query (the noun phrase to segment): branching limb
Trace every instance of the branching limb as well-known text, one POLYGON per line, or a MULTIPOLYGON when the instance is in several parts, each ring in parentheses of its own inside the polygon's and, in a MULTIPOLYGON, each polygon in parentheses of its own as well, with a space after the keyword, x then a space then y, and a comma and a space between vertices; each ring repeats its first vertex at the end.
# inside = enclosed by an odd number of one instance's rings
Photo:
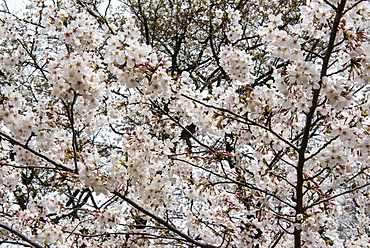
POLYGON ((14 139, 8 135, 2 132, 0 132, 0 135, 9 141, 13 144, 17 145, 23 148, 37 156, 43 159, 49 163, 53 165, 58 169, 62 169, 66 171, 74 172, 74 170, 67 167, 59 163, 58 163, 44 155, 25 145, 14 139))
POLYGON ((77 139, 78 135, 76 130, 75 127, 74 108, 78 96, 76 92, 75 91, 74 96, 72 103, 69 104, 63 101, 62 101, 64 106, 66 110, 67 116, 69 120, 72 133, 72 141, 73 159, 76 173, 78 171, 77 154, 77 152, 79 152, 78 140, 77 139))
POLYGON ((329 145, 338 138, 340 137, 338 136, 335 137, 331 139, 322 146, 314 153, 310 156, 305 159, 307 161, 315 157, 329 145))
POLYGON ((168 228, 171 231, 175 233, 186 240, 188 242, 202 248, 216 248, 218 247, 213 245, 202 243, 196 240, 189 236, 170 224, 169 222, 157 216, 146 209, 142 207, 132 200, 128 198, 124 195, 117 191, 114 191, 113 194, 114 194, 122 199, 141 212, 145 214, 164 226, 168 228))
POLYGON ((198 139, 192 134, 194 133, 190 131, 183 125, 177 120, 168 113, 157 104, 151 100, 150 99, 151 104, 161 111, 163 114, 167 115, 170 119, 184 130, 186 131, 188 135, 192 138, 200 145, 206 148, 210 151, 215 152, 215 150, 211 147, 205 144, 198 139))
POLYGON ((282 137, 270 128, 267 127, 249 119, 243 116, 237 114, 227 109, 225 109, 208 104, 201 101, 188 96, 184 94, 182 94, 180 95, 188 99, 196 102, 203 105, 203 106, 218 110, 222 112, 230 114, 232 116, 237 117, 237 119, 236 120, 242 123, 259 127, 269 132, 282 141, 291 147, 295 150, 298 151, 298 148, 295 146, 290 142, 282 137))
POLYGON ((31 58, 33 61, 33 63, 37 70, 39 70, 45 80, 48 80, 48 77, 47 77, 43 68, 39 66, 36 56, 31 52, 21 40, 17 39, 17 40, 19 43, 31 58))
MULTIPOLYGON (((95 5, 94 8, 96 10, 91 10, 86 4, 79 0, 78 0, 75 2, 85 9, 91 15, 101 24, 102 24, 106 25, 110 32, 114 35, 116 34, 116 33, 109 24, 106 18, 102 16, 101 15, 95 5)), ((107 7, 108 8, 110 4, 110 0, 109 3, 107 7)), ((106 8, 105 13, 107 13, 107 9, 106 8)))
POLYGON ((248 188, 248 189, 257 191, 272 197, 279 201, 279 202, 283 203, 292 208, 294 208, 294 206, 288 202, 282 199, 274 193, 257 187, 251 183, 246 183, 234 180, 226 175, 224 176, 215 172, 202 167, 191 163, 187 161, 181 159, 177 159, 177 158, 173 160, 177 160, 186 163, 210 173, 216 176, 230 181, 226 183, 233 183, 240 186, 248 188))
POLYGON ((34 246, 24 243, 15 241, 5 240, 4 241, 0 241, 0 246, 1 244, 5 244, 16 245, 18 247, 19 245, 25 247, 32 247, 34 246))
POLYGON ((45 248, 45 247, 33 241, 23 234, 1 223, 0 224, 0 228, 2 228, 8 231, 17 236, 28 243, 34 247, 39 248, 45 248))
POLYGON ((24 169, 41 169, 52 170, 61 169, 59 168, 50 167, 38 166, 23 166, 7 163, 0 163, 1 166, 7 166, 15 168, 24 169))
POLYGON ((323 199, 319 201, 317 201, 313 203, 312 204, 305 207, 306 210, 313 207, 314 206, 318 205, 325 202, 329 202, 329 201, 339 197, 343 195, 349 194, 351 193, 367 187, 370 186, 370 182, 365 184, 354 188, 343 192, 327 198, 323 199))

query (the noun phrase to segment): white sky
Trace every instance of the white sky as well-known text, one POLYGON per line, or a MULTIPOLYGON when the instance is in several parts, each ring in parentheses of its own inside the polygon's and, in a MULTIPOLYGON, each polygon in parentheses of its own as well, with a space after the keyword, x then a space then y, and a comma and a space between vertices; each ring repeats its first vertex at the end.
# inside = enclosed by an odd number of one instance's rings
POLYGON ((8 7, 10 11, 10 12, 14 13, 16 11, 23 9, 25 6, 25 4, 23 0, 0 0, 0 1, 4 2, 4 1, 6 2, 8 7))

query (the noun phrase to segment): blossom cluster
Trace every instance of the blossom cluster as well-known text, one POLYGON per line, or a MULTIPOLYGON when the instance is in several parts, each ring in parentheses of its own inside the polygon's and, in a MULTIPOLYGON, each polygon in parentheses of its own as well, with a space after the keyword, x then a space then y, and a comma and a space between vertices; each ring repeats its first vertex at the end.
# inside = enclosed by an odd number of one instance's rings
POLYGON ((240 83, 245 84, 253 79, 252 73, 252 63, 251 56, 244 51, 238 49, 231 46, 226 46, 221 48, 220 55, 220 64, 229 75, 230 79, 239 81, 240 83))

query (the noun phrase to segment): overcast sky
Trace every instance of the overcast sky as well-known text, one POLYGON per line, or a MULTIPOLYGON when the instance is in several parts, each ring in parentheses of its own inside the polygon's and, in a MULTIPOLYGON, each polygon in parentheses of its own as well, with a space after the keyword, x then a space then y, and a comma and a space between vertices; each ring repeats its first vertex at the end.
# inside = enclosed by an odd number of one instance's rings
POLYGON ((14 12, 15 11, 20 10, 25 7, 24 1, 22 0, 0 0, 2 1, 6 1, 7 4, 10 11, 10 12, 14 12))

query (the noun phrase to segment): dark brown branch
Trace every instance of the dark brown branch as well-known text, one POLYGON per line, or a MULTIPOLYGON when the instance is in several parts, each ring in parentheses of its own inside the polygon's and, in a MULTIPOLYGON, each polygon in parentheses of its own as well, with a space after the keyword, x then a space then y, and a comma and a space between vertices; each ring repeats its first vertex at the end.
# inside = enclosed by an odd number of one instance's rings
MULTIPOLYGON (((86 11, 96 19, 99 23, 107 26, 110 32, 114 35, 117 33, 110 27, 110 26, 106 18, 101 16, 101 15, 97 9, 94 5, 95 11, 91 10, 86 4, 79 0, 78 0, 75 2, 81 6, 81 7, 85 8, 86 11)), ((107 7, 108 8, 109 4, 107 7)), ((107 9, 106 10, 107 12, 107 9)))
POLYGON ((72 103, 68 104, 63 101, 62 102, 66 110, 67 116, 71 126, 72 136, 72 141, 73 159, 76 173, 77 172, 78 172, 77 153, 78 151, 79 153, 79 149, 77 137, 78 136, 74 126, 75 126, 74 109, 75 104, 78 96, 76 92, 74 92, 74 95, 72 103))
POLYGON ((17 145, 27 150, 37 156, 43 159, 49 163, 53 165, 57 168, 62 169, 66 171, 74 172, 74 170, 67 167, 63 165, 58 163, 44 155, 25 145, 16 140, 2 132, 0 132, 0 135, 9 141, 13 144, 17 145))
POLYGON ((0 223, 0 227, 12 233, 28 243, 34 247, 39 248, 44 248, 44 246, 43 246, 39 244, 38 244, 27 237, 21 233, 5 225, 0 223))
POLYGON ((237 181, 231 178, 226 175, 221 175, 213 171, 207 169, 201 166, 196 165, 189 162, 185 160, 174 158, 172 159, 175 160, 190 164, 190 165, 203 170, 215 176, 229 180, 228 184, 229 183, 232 183, 240 186, 248 188, 248 189, 257 191, 270 196, 283 203, 292 208, 294 208, 294 206, 279 197, 275 194, 267 191, 257 187, 250 183, 248 183, 237 181))
POLYGON ((328 5, 334 10, 338 9, 332 4, 332 3, 327 0, 324 0, 324 2, 328 5))
POLYGON ((28 49, 24 43, 23 45, 23 42, 21 40, 17 39, 17 40, 23 48, 32 59, 33 61, 34 66, 40 71, 44 79, 48 81, 48 78, 45 73, 42 67, 39 66, 38 63, 37 59, 33 53, 31 52, 33 51, 28 50, 28 49))
MULTIPOLYGON (((296 204, 296 214, 302 214, 307 208, 303 208, 303 188, 304 178, 303 173, 304 165, 306 160, 305 155, 310 137, 310 131, 313 124, 313 120, 316 110, 318 106, 319 98, 323 79, 327 74, 329 63, 335 44, 335 40, 337 32, 346 2, 346 0, 342 0, 338 6, 332 29, 331 30, 330 37, 328 45, 323 62, 322 68, 320 76, 319 88, 313 90, 312 104, 308 113, 307 112, 306 120, 303 132, 303 135, 300 147, 297 168, 297 174, 296 197, 297 197, 296 204)), ((303 231, 295 227, 294 232, 294 240, 296 248, 301 247, 301 232, 303 231)), ((299 222, 299 220, 296 221, 299 222)))
POLYGON ((0 241, 0 244, 7 244, 14 245, 18 245, 17 247, 20 245, 26 247, 32 247, 34 246, 25 243, 14 241, 6 240, 2 240, 4 241, 0 241))
POLYGON ((318 205, 325 202, 329 202, 329 201, 339 197, 343 195, 349 194, 353 192, 357 191, 363 188, 370 186, 370 182, 365 184, 354 188, 343 192, 327 198, 321 200, 313 203, 312 204, 305 207, 305 210, 313 207, 314 206, 318 205))
POLYGON ((307 161, 315 157, 323 150, 334 141, 338 138, 340 137, 338 136, 335 137, 331 139, 327 142, 314 153, 312 155, 305 159, 307 161))
POLYGON ((141 212, 145 214, 164 226, 168 228, 171 231, 175 233, 186 240, 188 242, 202 248, 217 248, 217 246, 212 245, 204 243, 202 243, 192 238, 178 229, 172 225, 167 221, 159 217, 142 207, 132 200, 128 198, 124 195, 117 191, 114 191, 113 194, 114 194, 122 199, 141 212))
POLYGON ((241 116, 227 109, 220 108, 212 105, 207 104, 201 101, 188 96, 184 94, 182 94, 180 95, 190 100, 194 101, 203 105, 204 106, 221 111, 222 112, 227 113, 238 118, 237 121, 250 125, 258 126, 259 127, 269 132, 295 150, 298 151, 298 148, 293 145, 292 143, 285 139, 275 132, 270 128, 266 127, 265 126, 258 123, 247 118, 248 117, 241 116))
POLYGON ((164 114, 166 115, 175 123, 188 133, 190 137, 194 139, 198 144, 206 148, 210 151, 215 152, 215 150, 211 147, 205 144, 198 139, 192 134, 195 133, 188 130, 188 129, 172 116, 166 111, 163 109, 157 104, 154 101, 150 100, 149 100, 152 105, 154 106, 164 114))
MULTIPOLYGON (((120 232, 104 233, 92 235, 82 234, 83 233, 78 233, 67 231, 64 232, 67 233, 82 237, 87 238, 102 237, 106 236, 125 235, 139 235, 144 236, 143 238, 163 239, 173 239, 175 240, 184 242, 184 240, 175 237, 159 235, 143 232, 120 232)), ((136 227, 132 225, 131 225, 130 227, 136 227)))
POLYGON ((1 166, 7 166, 15 168, 24 169, 47 169, 52 170, 61 169, 59 168, 50 167, 38 166, 24 166, 16 165, 8 163, 0 163, 1 166))

